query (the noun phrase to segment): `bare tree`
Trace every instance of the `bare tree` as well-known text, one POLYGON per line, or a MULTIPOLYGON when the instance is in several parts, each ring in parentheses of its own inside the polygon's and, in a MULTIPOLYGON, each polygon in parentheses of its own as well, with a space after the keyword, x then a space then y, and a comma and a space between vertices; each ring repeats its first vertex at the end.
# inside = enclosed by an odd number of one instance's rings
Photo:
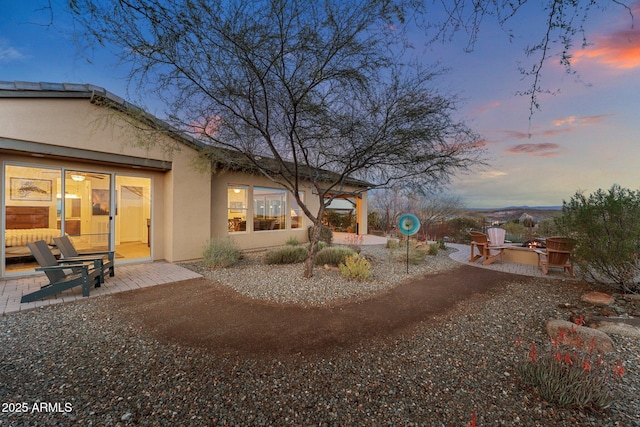
POLYGON ((460 213, 464 206, 462 202, 458 196, 436 192, 418 193, 413 194, 407 199, 408 211, 413 212, 419 218, 423 232, 428 239, 430 227, 439 222, 443 222, 460 213))
POLYGON ((290 191, 314 227, 304 276, 311 277, 323 214, 332 197, 356 182, 373 189, 401 181, 406 185, 426 186, 447 180, 451 174, 477 164, 483 153, 477 137, 464 123, 455 119, 456 97, 439 93, 432 85, 438 70, 421 68, 407 60, 409 53, 402 49, 403 12, 387 1, 204 0, 71 0, 70 5, 88 40, 117 48, 123 60, 131 64, 130 81, 142 90, 152 91, 168 105, 167 122, 207 144, 203 154, 219 168, 257 172, 290 191), (314 213, 298 194, 302 182, 310 182, 321 203, 314 213))
POLYGON ((628 13, 630 29, 634 27, 634 19, 632 1, 615 0, 545 0, 534 2, 526 0, 441 0, 434 2, 408 1, 415 8, 414 15, 417 25, 425 30, 429 42, 437 41, 448 42, 460 32, 466 33, 468 40, 465 50, 472 51, 487 20, 492 21, 488 24, 494 26, 496 22, 510 40, 523 35, 522 26, 514 22, 518 18, 541 12, 544 19, 544 25, 532 25, 524 27, 532 38, 527 45, 523 47, 525 56, 530 60, 529 64, 520 63, 519 70, 522 76, 531 83, 528 88, 516 93, 530 98, 530 118, 540 106, 538 95, 545 93, 555 93, 555 91, 542 85, 542 75, 546 64, 550 61, 556 61, 564 67, 567 74, 575 74, 571 55, 576 44, 583 48, 589 44, 585 26, 593 13, 603 12, 609 6, 619 7, 628 13))
POLYGON ((369 208, 377 212, 386 233, 390 233, 395 227, 396 223, 403 211, 404 206, 403 205, 406 198, 402 193, 403 193, 401 185, 396 185, 389 188, 380 189, 372 192, 369 197, 369 208))
POLYGON ((427 233, 430 226, 458 214, 464 206, 462 202, 458 196, 435 191, 425 192, 408 191, 400 187, 395 187, 375 191, 370 199, 370 207, 376 211, 385 223, 385 231, 388 232, 393 228, 401 215, 405 213, 411 213, 417 216, 420 221, 423 232, 427 233))

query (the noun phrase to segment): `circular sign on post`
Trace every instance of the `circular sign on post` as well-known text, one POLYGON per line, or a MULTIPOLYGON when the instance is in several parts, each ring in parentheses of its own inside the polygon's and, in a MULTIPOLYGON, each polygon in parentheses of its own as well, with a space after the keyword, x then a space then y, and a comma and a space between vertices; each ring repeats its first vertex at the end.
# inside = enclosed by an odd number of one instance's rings
POLYGON ((405 214, 400 217, 398 223, 398 228, 401 233, 409 236, 415 234, 419 231, 420 227, 420 221, 415 215, 411 214, 405 214))

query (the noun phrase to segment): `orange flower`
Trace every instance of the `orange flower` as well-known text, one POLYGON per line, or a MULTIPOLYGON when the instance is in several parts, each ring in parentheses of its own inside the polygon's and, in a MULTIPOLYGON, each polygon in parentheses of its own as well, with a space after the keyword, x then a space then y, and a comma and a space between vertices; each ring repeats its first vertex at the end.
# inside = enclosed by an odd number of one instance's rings
POLYGON ((613 369, 613 377, 616 378, 620 379, 623 377, 625 370, 621 360, 618 360, 617 364, 616 365, 613 369))
POLYGON ((558 340, 560 343, 564 343, 566 338, 566 332, 564 330, 560 330, 558 333, 557 338, 558 336, 558 340))
POLYGON ((536 362, 537 360, 537 354, 536 347, 534 342, 532 342, 531 345, 529 352, 529 356, 528 357, 530 362, 536 362))
POLYGON ((569 354, 570 353, 566 353, 564 359, 565 362, 570 365, 573 365, 573 361, 569 354))
POLYGON ((471 421, 468 425, 467 423, 467 427, 477 427, 476 420, 476 413, 474 410, 472 413, 471 421))

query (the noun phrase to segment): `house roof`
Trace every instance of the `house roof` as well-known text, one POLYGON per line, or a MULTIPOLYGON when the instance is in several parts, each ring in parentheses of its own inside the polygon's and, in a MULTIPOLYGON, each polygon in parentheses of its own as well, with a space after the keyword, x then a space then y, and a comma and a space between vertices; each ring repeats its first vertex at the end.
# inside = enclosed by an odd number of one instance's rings
MULTIPOLYGON (((160 129, 176 140, 190 147, 202 152, 206 152, 215 166, 234 171, 240 171, 250 173, 258 173, 257 168, 239 152, 223 148, 215 147, 206 144, 165 122, 133 104, 101 87, 91 84, 64 83, 9 81, 0 81, 0 99, 5 98, 71 98, 86 99, 95 104, 107 106, 132 115, 137 119, 155 128, 160 129)), ((339 175, 331 171, 316 169, 304 168, 303 173, 309 176, 314 175, 321 180, 328 181, 335 180, 339 175)), ((353 178, 345 178, 345 184, 363 188, 369 188, 373 186, 371 183, 353 178)), ((264 164, 272 163, 276 165, 275 159, 269 158, 259 159, 264 164)))

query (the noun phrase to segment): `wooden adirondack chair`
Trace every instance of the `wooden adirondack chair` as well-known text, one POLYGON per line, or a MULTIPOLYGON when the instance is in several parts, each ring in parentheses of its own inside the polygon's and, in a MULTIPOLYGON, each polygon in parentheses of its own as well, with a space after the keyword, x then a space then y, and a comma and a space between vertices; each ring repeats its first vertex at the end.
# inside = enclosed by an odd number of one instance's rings
POLYGON ((36 301, 45 297, 57 294, 65 290, 78 286, 82 286, 82 292, 83 296, 88 297, 92 285, 99 287, 103 281, 102 271, 97 263, 91 262, 66 262, 63 260, 57 260, 45 241, 42 240, 34 242, 30 242, 26 244, 40 266, 34 270, 39 271, 43 271, 46 275, 50 283, 44 286, 39 290, 22 296, 21 303, 36 301), (73 272, 74 269, 79 272, 73 272), (69 273, 65 272, 66 269, 69 273))
POLYGON ((490 227, 487 229, 487 233, 489 240, 490 246, 494 246, 499 247, 504 245, 505 241, 506 233, 505 229, 498 227, 490 227))
POLYGON ((484 258, 482 264, 487 265, 492 263, 498 259, 498 256, 503 264, 504 260, 504 251, 505 249, 503 245, 495 246, 491 245, 487 235, 480 232, 471 231, 470 234, 473 240, 471 243, 471 254, 469 262, 474 262, 480 258, 484 258), (477 248, 479 253, 475 254, 475 248, 477 248))
POLYGON ((563 271, 568 272, 571 277, 574 277, 574 269, 571 254, 576 243, 570 239, 561 237, 551 237, 546 239, 546 250, 538 250, 534 251, 538 254, 538 266, 541 267, 544 274, 549 274, 549 268, 563 268, 563 271))
POLYGON ((114 263, 115 255, 115 251, 108 251, 86 252, 79 253, 74 246, 70 238, 66 235, 61 237, 55 237, 53 240, 63 256, 63 260, 67 260, 71 261, 73 260, 92 261, 97 260, 100 264, 103 276, 108 272, 110 277, 114 277, 115 273, 115 267, 114 263))

